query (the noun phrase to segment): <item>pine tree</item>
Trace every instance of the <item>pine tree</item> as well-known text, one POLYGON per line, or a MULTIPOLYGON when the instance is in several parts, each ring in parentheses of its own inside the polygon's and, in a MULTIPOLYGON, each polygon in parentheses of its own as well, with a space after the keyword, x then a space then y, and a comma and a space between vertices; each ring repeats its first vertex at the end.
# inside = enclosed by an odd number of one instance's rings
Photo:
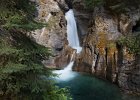
POLYGON ((56 100, 56 98, 60 98, 60 100, 67 100, 69 99, 68 94, 69 94, 67 90, 65 89, 59 89, 58 87, 54 86, 54 82, 50 79, 54 76, 50 70, 44 67, 44 66, 41 61, 48 58, 50 55, 51 57, 51 51, 47 48, 36 43, 29 38, 26 34, 33 30, 46 26, 46 24, 41 23, 35 20, 34 19, 35 15, 36 7, 35 3, 28 0, 0 0, 0 32, 0 99, 3 100, 56 100))

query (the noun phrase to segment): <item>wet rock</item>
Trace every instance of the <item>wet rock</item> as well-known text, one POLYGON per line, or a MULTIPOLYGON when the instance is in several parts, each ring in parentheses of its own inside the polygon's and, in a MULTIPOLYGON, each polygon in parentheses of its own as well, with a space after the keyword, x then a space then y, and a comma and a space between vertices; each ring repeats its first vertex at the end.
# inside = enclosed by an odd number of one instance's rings
POLYGON ((63 50, 61 54, 55 58, 55 63, 57 68, 61 69, 67 66, 68 65, 70 61, 75 59, 76 50, 73 49, 67 45, 65 45, 63 50))
POLYGON ((81 46, 83 42, 82 42, 85 35, 86 33, 87 35, 89 22, 91 16, 92 16, 91 12, 88 12, 85 5, 84 0, 73 0, 72 4, 73 2, 73 8, 75 17, 77 24, 78 31, 81 42, 81 46))

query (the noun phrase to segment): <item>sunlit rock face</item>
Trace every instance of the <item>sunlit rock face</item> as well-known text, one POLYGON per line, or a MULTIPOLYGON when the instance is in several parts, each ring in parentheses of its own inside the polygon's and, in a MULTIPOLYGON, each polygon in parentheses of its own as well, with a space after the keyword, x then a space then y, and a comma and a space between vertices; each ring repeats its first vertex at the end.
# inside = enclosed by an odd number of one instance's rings
POLYGON ((36 42, 40 44, 50 48, 52 52, 53 55, 54 56, 48 59, 50 60, 44 61, 43 62, 46 66, 47 67, 53 68, 56 67, 55 60, 56 57, 60 55, 64 47, 63 47, 65 43, 66 39, 66 24, 65 17, 63 13, 56 2, 53 0, 36 0, 36 1, 38 5, 37 10, 38 8, 38 18, 37 16, 36 20, 39 20, 44 23, 47 23, 47 27, 42 28, 41 30, 37 30, 33 32, 32 36, 36 42))

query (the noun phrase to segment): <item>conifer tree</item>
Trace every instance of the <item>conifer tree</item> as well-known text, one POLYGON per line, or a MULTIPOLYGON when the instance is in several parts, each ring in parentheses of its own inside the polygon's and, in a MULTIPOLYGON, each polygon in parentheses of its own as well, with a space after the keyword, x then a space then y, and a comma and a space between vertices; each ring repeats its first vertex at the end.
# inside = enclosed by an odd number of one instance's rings
POLYGON ((35 20, 34 19, 36 11, 36 6, 35 2, 31 2, 30 0, 0 0, 0 53, 0 100, 56 100, 56 98, 59 98, 59 100, 67 100, 71 99, 67 96, 68 92, 66 89, 60 89, 54 85, 53 81, 51 79, 52 76, 54 76, 49 69, 45 68, 41 61, 48 58, 50 55, 51 57, 51 51, 47 48, 36 43, 29 38, 26 34, 36 29, 46 26, 46 24, 41 23, 35 20))

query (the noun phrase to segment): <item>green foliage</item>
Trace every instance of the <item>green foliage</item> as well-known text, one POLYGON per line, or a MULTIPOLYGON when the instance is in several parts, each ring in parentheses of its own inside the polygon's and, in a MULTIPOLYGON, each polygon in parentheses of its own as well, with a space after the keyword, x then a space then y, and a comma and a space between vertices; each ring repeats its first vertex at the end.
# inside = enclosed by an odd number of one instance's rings
POLYGON ((49 80, 44 80, 40 77, 42 76, 51 77, 51 72, 42 65, 41 62, 44 58, 42 58, 50 55, 50 51, 46 48, 42 46, 37 44, 32 41, 27 37, 23 34, 13 33, 13 34, 7 37, 3 36, 0 40, 0 83, 0 97, 8 97, 12 99, 13 98, 20 98, 20 95, 23 99, 25 95, 25 97, 28 97, 28 95, 32 95, 32 97, 36 97, 40 94, 43 94, 45 90, 46 92, 47 87, 50 87, 51 84, 47 84, 51 82, 46 82, 49 80), (12 41, 10 39, 11 37, 14 41, 12 41), (25 94, 24 95, 24 96, 21 95, 25 94), (28 94, 25 93, 27 92, 28 94))
POLYGON ((140 0, 84 0, 85 3, 87 8, 93 11, 94 9, 94 7, 102 5, 108 9, 112 10, 112 12, 119 13, 124 13, 128 11, 129 9, 129 12, 132 8, 132 10, 137 9, 140 5, 140 0))
POLYGON ((14 32, 10 32, 10 33, 9 37, 5 32, 4 36, 0 36, 0 98, 4 99, 8 98, 12 100, 20 100, 18 99, 25 100, 56 100, 57 97, 58 99, 57 100, 69 100, 70 97, 67 90, 65 89, 59 89, 57 86, 56 88, 53 81, 49 79, 53 76, 54 76, 49 69, 45 68, 42 64, 41 61, 48 58, 51 54, 50 50, 49 49, 38 44, 32 41, 25 35, 20 33, 14 32))
POLYGON ((72 100, 71 95, 70 97, 69 90, 67 88, 63 88, 59 89, 60 88, 56 87, 52 90, 54 91, 49 92, 49 95, 44 95, 44 99, 47 100, 72 100))
POLYGON ((106 4, 105 2, 105 6, 116 13, 125 13, 131 10, 132 10, 132 11, 137 9, 140 5, 140 1, 138 0, 105 0, 106 4))
POLYGON ((87 9, 92 10, 94 10, 94 7, 101 5, 104 3, 104 0, 84 0, 84 1, 86 5, 87 9))
POLYGON ((138 33, 137 35, 125 36, 121 37, 118 41, 119 44, 127 47, 128 51, 131 53, 136 54, 140 54, 140 36, 138 33))
POLYGON ((35 17, 35 13, 37 12, 36 10, 36 6, 34 2, 30 2, 29 0, 0 0, 1 4, 0 5, 0 21, 1 27, 3 27, 9 29, 20 29, 28 31, 30 31, 41 28, 46 26, 46 24, 40 23, 34 20, 33 18, 35 17))
POLYGON ((31 31, 37 29, 41 29, 42 27, 46 27, 46 24, 41 23, 34 21, 28 22, 28 19, 26 19, 22 16, 18 15, 13 15, 15 16, 10 16, 12 17, 8 18, 6 24, 3 25, 3 27, 10 29, 15 28, 16 29, 20 29, 28 31, 31 31))
POLYGON ((42 64, 42 61, 49 58, 50 55, 51 57, 51 53, 50 49, 40 45, 31 40, 27 35, 26 37, 27 31, 32 31, 39 28, 46 26, 46 24, 43 24, 34 20, 35 15, 36 7, 35 3, 30 1, 31 0, 0 0, 0 53, 0 100, 53 100, 58 100, 55 98, 59 98, 61 100, 70 100, 67 98, 70 98, 68 94, 68 91, 64 89, 60 89, 54 85, 54 81, 50 79, 54 76, 54 74, 42 64))

